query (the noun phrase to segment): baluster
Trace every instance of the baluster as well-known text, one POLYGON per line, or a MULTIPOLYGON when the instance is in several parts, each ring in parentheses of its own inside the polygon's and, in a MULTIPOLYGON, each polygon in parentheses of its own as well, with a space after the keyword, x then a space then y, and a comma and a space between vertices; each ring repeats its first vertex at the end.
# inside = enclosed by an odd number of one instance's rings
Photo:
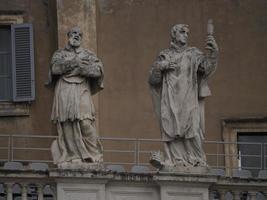
POLYGON ((227 192, 226 190, 220 189, 219 191, 218 189, 219 195, 220 200, 225 200, 225 196, 227 192))
POLYGON ((239 190, 235 190, 234 192, 233 190, 233 194, 234 200, 240 200, 240 191, 239 190))
POLYGON ((255 191, 249 191, 248 193, 251 198, 249 199, 252 200, 256 200, 257 192, 255 191))
POLYGON ((11 183, 7 183, 6 186, 7 196, 7 200, 13 200, 13 189, 12 191, 13 184, 11 183))
POLYGON ((211 190, 209 192, 209 200, 213 200, 216 192, 217 191, 211 190))
POLYGON ((261 191, 262 195, 264 195, 265 198, 267 198, 267 191, 262 191, 262 193, 261 191))
POLYGON ((56 199, 57 195, 57 190, 55 185, 50 185, 50 188, 53 194, 53 199, 56 199))
POLYGON ((43 185, 42 184, 38 184, 37 187, 38 196, 38 200, 43 200, 43 185))
POLYGON ((27 188, 27 184, 23 183, 21 184, 22 186, 22 191, 21 189, 22 193, 21 195, 23 196, 21 196, 22 200, 27 200, 27 191, 28 193, 27 188))

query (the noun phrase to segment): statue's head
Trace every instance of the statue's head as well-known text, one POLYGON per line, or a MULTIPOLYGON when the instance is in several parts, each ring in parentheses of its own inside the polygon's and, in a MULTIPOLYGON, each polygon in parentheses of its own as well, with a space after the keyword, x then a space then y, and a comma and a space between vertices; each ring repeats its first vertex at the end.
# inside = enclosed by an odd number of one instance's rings
POLYGON ((67 34, 69 41, 69 45, 75 48, 79 47, 81 45, 82 37, 82 33, 79 27, 73 27, 67 34))
POLYGON ((173 42, 179 45, 182 45, 183 46, 187 44, 189 30, 188 25, 184 24, 177 24, 173 26, 171 30, 171 38, 173 42))

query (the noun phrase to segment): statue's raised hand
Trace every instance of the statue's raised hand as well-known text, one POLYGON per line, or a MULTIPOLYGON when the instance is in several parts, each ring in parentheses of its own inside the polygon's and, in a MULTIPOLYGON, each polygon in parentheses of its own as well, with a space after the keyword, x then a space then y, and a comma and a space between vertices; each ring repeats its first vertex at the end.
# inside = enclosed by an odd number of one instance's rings
POLYGON ((215 39, 213 35, 208 35, 206 41, 206 49, 207 49, 213 52, 218 52, 219 50, 218 46, 215 39))

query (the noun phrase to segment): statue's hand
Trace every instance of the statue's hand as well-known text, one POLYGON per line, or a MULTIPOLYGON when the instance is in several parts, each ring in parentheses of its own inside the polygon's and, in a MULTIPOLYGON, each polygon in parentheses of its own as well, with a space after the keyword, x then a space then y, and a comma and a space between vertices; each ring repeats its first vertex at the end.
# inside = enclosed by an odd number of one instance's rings
POLYGON ((101 71, 99 67, 97 66, 92 65, 90 68, 89 72, 88 76, 89 74, 89 77, 96 78, 101 76, 101 71))
POLYGON ((77 67, 73 69, 73 70, 66 74, 66 77, 70 77, 79 75, 80 73, 80 68, 77 67))
POLYGON ((165 71, 174 70, 176 67, 176 63, 165 61, 161 63, 163 64, 162 65, 161 64, 159 68, 160 70, 161 71, 165 71))
POLYGON ((152 85, 157 85, 161 83, 162 79, 162 74, 160 69, 154 68, 153 70, 152 68, 151 74, 149 78, 149 83, 152 85))
POLYGON ((82 65, 87 65, 88 67, 89 63, 89 59, 87 58, 81 58, 77 56, 76 56, 73 61, 75 62, 77 66, 82 67, 82 65))
POLYGON ((213 52, 218 52, 219 50, 218 46, 215 39, 213 35, 208 35, 206 41, 206 49, 207 49, 213 52))
POLYGON ((87 65, 87 67, 90 63, 89 59, 88 58, 84 58, 80 60, 80 64, 83 65, 87 65))
POLYGON ((71 62, 67 65, 66 64, 64 71, 66 74, 70 74, 77 66, 75 63, 71 62))
POLYGON ((177 64, 178 63, 170 62, 169 67, 168 66, 167 70, 175 70, 176 66, 177 68, 177 64))
POLYGON ((64 74, 71 74, 73 71, 74 70, 79 67, 80 63, 80 59, 77 57, 73 57, 75 58, 69 58, 65 60, 64 69, 64 74))
POLYGON ((160 70, 154 69, 152 73, 153 77, 154 78, 158 80, 162 78, 162 75, 160 70))

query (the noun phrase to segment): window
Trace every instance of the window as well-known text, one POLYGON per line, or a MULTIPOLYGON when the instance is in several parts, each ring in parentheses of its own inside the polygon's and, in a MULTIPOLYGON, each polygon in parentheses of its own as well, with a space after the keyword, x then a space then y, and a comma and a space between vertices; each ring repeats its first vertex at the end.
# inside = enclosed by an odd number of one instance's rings
POLYGON ((258 172, 263 169, 266 169, 267 165, 267 117, 254 117, 252 118, 241 118, 223 119, 222 123, 223 131, 223 139, 225 143, 224 146, 225 164, 226 174, 231 176, 231 169, 245 169, 250 170, 253 176, 258 176, 258 172))
POLYGON ((251 133, 249 132, 243 133, 241 132, 237 133, 238 145, 240 164, 242 169, 247 169, 251 171, 253 176, 257 176, 259 171, 262 170, 266 169, 267 159, 267 152, 266 148, 267 142, 267 132, 260 133, 258 132, 251 133))
POLYGON ((11 51, 11 31, 10 26, 8 26, 2 25, 4 26, 0 26, 0 100, 3 101, 8 101, 12 100, 12 91, 11 89, 12 85, 12 70, 11 65, 12 67, 11 60, 12 62, 11 51))
POLYGON ((33 40, 33 33, 31 24, 21 24, 1 25, 0 23, 0 102, 23 102, 32 101, 35 99, 34 76, 34 63, 33 40))

